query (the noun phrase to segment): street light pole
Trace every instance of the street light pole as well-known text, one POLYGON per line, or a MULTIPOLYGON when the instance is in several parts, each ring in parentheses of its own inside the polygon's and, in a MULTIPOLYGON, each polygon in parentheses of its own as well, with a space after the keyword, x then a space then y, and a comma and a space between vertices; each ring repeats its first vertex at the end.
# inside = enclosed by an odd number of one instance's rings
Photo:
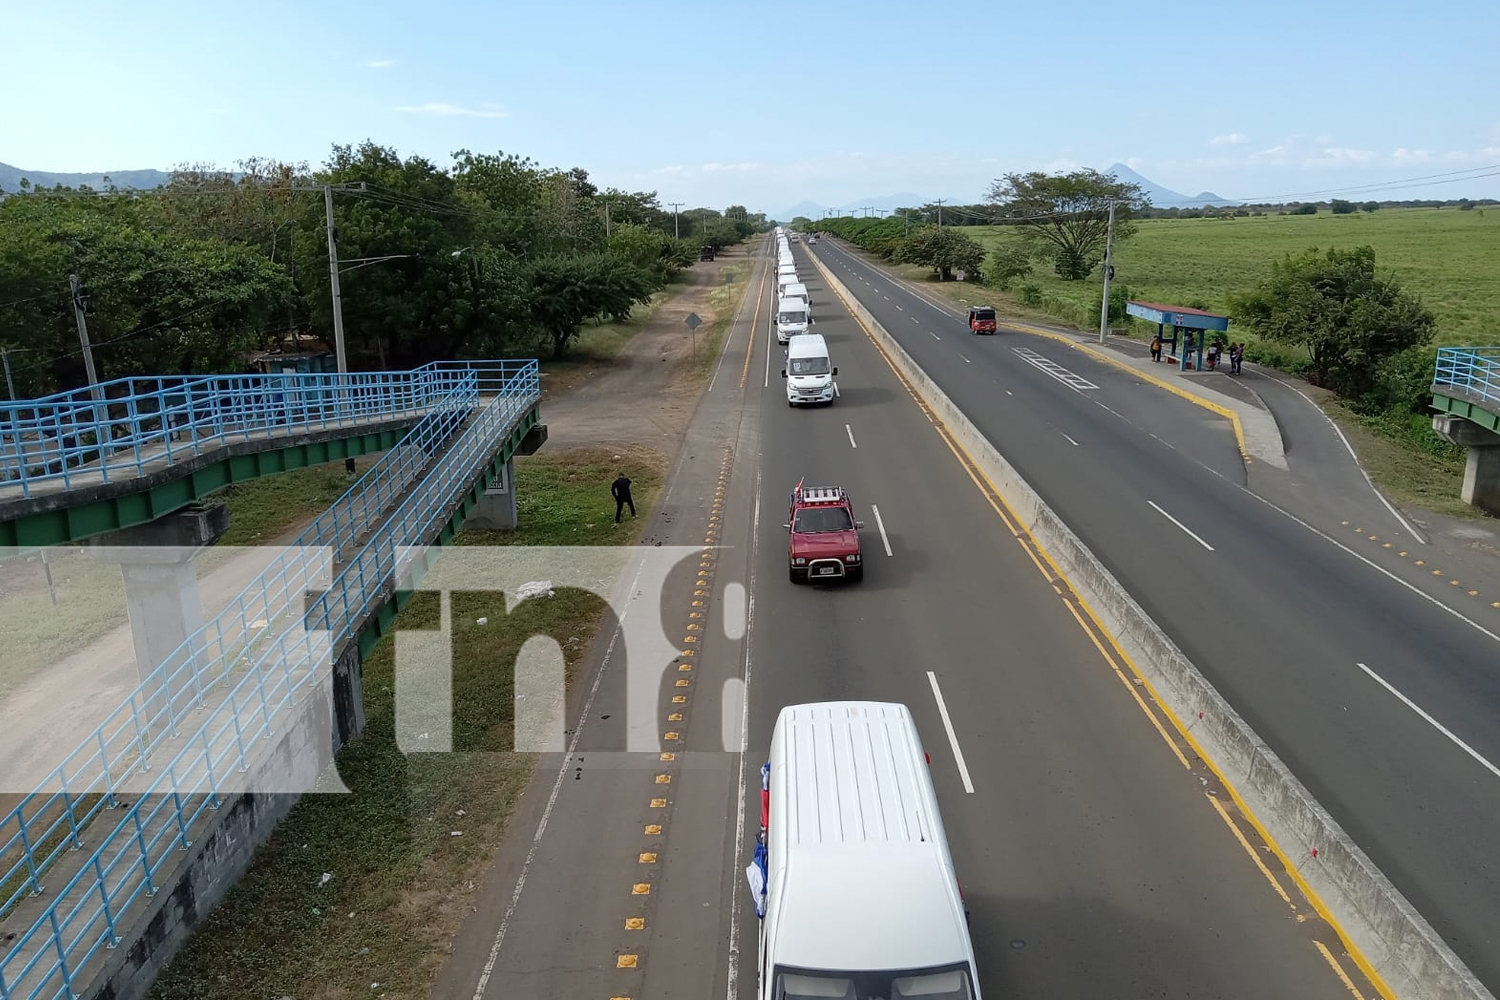
POLYGON ((99 386, 92 347, 87 328, 85 314, 85 300, 78 275, 70 274, 69 278, 73 308, 81 344, 86 373, 96 405, 96 419, 102 423, 106 415, 99 404, 103 403, 102 391, 99 386))
POLYGON ((339 277, 339 265, 336 241, 337 237, 333 211, 332 187, 325 185, 323 189, 325 206, 331 289, 337 370, 341 376, 348 372, 339 277))
POLYGON ((680 239, 680 228, 678 218, 679 215, 678 210, 683 203, 667 203, 674 208, 674 239, 680 239))

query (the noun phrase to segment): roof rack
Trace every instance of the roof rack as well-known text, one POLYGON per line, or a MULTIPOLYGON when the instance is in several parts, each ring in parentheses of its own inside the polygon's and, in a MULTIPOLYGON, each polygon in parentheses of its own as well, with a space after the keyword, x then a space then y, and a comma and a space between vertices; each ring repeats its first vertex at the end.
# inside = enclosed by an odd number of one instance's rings
POLYGON ((793 490, 793 501, 802 504, 833 503, 840 503, 847 502, 847 492, 841 487, 799 487, 793 490))

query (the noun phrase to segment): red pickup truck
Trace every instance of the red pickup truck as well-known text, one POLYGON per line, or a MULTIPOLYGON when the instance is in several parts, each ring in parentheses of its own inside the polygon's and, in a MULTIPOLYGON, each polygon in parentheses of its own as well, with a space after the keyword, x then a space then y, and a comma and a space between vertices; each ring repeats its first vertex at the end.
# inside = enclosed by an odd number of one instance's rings
POLYGON ((841 488, 806 488, 799 483, 792 493, 788 522, 784 526, 789 532, 789 578, 795 585, 813 580, 840 580, 859 581, 863 575, 862 553, 858 530, 863 527, 863 522, 855 520, 847 492, 841 488))
POLYGON ((979 333, 995 334, 997 330, 996 312, 990 307, 973 307, 969 309, 968 324, 972 332, 979 333))

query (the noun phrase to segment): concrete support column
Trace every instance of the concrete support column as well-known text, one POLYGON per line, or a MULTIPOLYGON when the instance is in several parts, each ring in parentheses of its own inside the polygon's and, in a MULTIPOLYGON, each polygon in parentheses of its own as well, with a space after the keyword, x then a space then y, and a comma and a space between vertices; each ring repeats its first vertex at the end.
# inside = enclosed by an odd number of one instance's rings
POLYGON ((1441 414, 1433 417, 1434 431, 1443 439, 1467 449, 1466 465, 1461 497, 1466 503, 1500 515, 1500 435, 1460 417, 1450 414, 1441 414))
POLYGON ((466 526, 481 530, 514 530, 517 525, 517 506, 514 479, 514 459, 510 459, 500 470, 500 474, 481 496, 477 505, 466 520, 466 526))
POLYGON ((119 530, 89 540, 90 554, 100 561, 120 564, 138 674, 143 681, 156 675, 158 680, 142 721, 162 724, 169 704, 179 714, 184 706, 177 704, 183 691, 194 688, 193 662, 198 650, 178 652, 187 638, 205 623, 194 557, 222 536, 228 527, 228 506, 221 504, 213 506, 193 506, 144 525, 119 530))

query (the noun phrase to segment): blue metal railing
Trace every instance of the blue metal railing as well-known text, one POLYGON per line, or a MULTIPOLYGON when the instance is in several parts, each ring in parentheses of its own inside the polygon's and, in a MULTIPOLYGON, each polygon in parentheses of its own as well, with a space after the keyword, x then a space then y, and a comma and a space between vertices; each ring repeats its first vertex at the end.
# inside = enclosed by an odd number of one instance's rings
POLYGON ((206 809, 216 808, 226 774, 253 766, 258 742, 273 734, 307 688, 326 675, 328 651, 352 636, 368 610, 384 597, 401 547, 425 545, 477 465, 540 395, 537 365, 533 362, 491 362, 500 395, 475 412, 479 376, 471 369, 426 373, 449 396, 214 619, 191 636, 34 792, 3 821, 15 828, 0 856, 20 855, 0 883, 20 883, 0 912, 42 889, 41 876, 63 853, 84 847, 79 834, 128 785, 133 802, 93 852, 0 962, 0 999, 68 996, 78 970, 100 950, 118 943, 119 915, 142 895, 156 892, 156 875, 206 809), (368 533, 369 538, 306 611, 301 602, 326 579, 324 552, 336 558, 368 533), (470 423, 438 459, 435 455, 467 419, 470 423), (392 501, 410 490, 404 502, 382 520, 392 501), (144 786, 147 767, 158 772, 155 780, 144 786))
POLYGON ((1500 347, 1466 347, 1462 348, 1440 348, 1437 357, 1434 387, 1445 386, 1461 390, 1480 401, 1500 406, 1500 347))
POLYGON ((440 390, 442 370, 428 367, 403 372, 225 375, 119 379, 88 388, 0 404, 0 491, 18 482, 20 495, 29 498, 40 485, 52 483, 65 489, 140 475, 148 467, 170 464, 234 442, 270 438, 292 432, 342 427, 424 409, 440 390))

